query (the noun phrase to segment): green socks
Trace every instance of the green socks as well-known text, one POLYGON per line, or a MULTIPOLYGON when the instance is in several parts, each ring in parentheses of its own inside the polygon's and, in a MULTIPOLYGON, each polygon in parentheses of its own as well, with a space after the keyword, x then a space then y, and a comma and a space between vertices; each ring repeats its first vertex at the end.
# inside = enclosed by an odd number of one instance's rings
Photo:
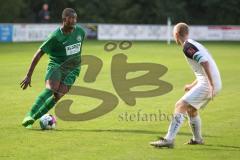
POLYGON ((29 113, 27 114, 32 117, 44 104, 49 98, 50 97, 53 95, 53 91, 49 89, 45 88, 47 89, 44 89, 42 93, 37 97, 33 105, 32 106, 32 107, 29 113))
POLYGON ((47 100, 41 107, 32 117, 33 118, 36 120, 43 116, 45 114, 52 108, 53 108, 53 107, 56 103, 54 97, 55 96, 51 96, 51 97, 47 99, 47 100))

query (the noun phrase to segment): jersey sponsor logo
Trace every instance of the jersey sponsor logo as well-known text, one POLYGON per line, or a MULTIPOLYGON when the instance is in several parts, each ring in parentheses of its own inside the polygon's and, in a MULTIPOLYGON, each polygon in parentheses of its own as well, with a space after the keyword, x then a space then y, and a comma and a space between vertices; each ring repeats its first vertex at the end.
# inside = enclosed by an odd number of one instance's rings
POLYGON ((72 55, 80 52, 81 44, 82 43, 75 43, 77 44, 70 45, 65 47, 66 51, 67 56, 68 55, 72 55))

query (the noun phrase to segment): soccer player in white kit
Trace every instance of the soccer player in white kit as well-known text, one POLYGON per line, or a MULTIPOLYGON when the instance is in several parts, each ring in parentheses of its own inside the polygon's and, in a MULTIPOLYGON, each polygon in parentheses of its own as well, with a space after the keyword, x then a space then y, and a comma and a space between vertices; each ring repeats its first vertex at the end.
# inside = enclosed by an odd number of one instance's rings
POLYGON ((192 69, 196 76, 196 80, 190 84, 185 85, 185 95, 177 102, 175 106, 175 110, 173 118, 169 126, 168 131, 165 137, 161 137, 159 141, 150 142, 150 145, 157 147, 163 147, 174 148, 174 140, 185 118, 184 118, 186 113, 188 116, 189 124, 192 130, 193 137, 190 141, 186 143, 191 145, 196 144, 204 144, 203 138, 201 132, 201 120, 199 115, 198 110, 203 107, 221 90, 222 86, 220 74, 217 66, 215 62, 210 54, 204 46, 197 42, 189 38, 189 28, 187 24, 183 23, 178 23, 174 28, 173 33, 176 43, 182 46, 185 57, 192 69))

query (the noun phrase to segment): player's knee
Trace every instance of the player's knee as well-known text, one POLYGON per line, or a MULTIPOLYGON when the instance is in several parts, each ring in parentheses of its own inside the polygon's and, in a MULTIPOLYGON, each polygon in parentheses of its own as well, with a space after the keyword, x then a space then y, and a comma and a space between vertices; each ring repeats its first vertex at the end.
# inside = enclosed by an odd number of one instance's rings
POLYGON ((58 88, 57 86, 48 86, 47 84, 46 88, 52 91, 53 95, 54 93, 55 92, 59 89, 58 88))
POLYGON ((63 94, 55 93, 54 94, 54 98, 55 102, 58 102, 63 96, 63 94))
POLYGON ((176 102, 175 107, 175 108, 179 108, 183 106, 183 104, 182 100, 180 100, 176 102))
POLYGON ((197 109, 193 108, 194 107, 189 107, 187 111, 189 117, 195 117, 199 114, 198 113, 197 109))
POLYGON ((181 113, 185 114, 187 112, 188 104, 183 101, 184 100, 179 100, 175 105, 175 113, 181 113))
POLYGON ((53 81, 49 80, 47 80, 46 83, 46 88, 47 88, 53 91, 53 92, 57 92, 59 88, 60 82, 53 81))

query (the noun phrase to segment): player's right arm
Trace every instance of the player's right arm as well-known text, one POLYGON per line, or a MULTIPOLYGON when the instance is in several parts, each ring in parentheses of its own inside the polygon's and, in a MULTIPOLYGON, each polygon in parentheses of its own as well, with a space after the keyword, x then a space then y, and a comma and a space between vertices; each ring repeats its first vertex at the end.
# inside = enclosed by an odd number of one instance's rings
POLYGON ((31 78, 34 70, 36 66, 40 60, 44 53, 41 49, 38 49, 33 58, 31 64, 25 77, 20 84, 22 89, 25 90, 29 85, 31 88, 31 78))
POLYGON ((213 101, 214 91, 214 87, 212 77, 210 71, 209 63, 207 57, 206 59, 205 55, 200 52, 197 47, 192 44, 187 42, 186 44, 185 42, 184 48, 183 50, 185 55, 189 58, 196 61, 196 62, 202 66, 207 76, 209 82, 210 92, 210 96, 213 101))
POLYGON ((206 74, 208 78, 209 85, 210 89, 210 96, 211 100, 213 100, 214 94, 214 87, 213 80, 210 70, 209 62, 207 61, 203 61, 205 62, 201 62, 202 67, 203 67, 206 74))
POLYGON ((25 89, 29 86, 31 87, 31 78, 34 70, 37 64, 45 52, 46 54, 50 53, 55 45, 56 39, 54 35, 52 34, 50 34, 47 40, 44 42, 43 43, 37 51, 34 56, 32 60, 32 62, 27 73, 27 74, 23 80, 20 84, 22 89, 24 90, 25 89))
MULTIPOLYGON (((185 55, 185 56, 198 62, 199 61, 195 58, 196 56, 199 52, 198 48, 192 44, 188 42, 187 41, 184 45, 183 51, 185 55)), ((186 84, 184 88, 184 89, 186 92, 190 90, 198 83, 197 79, 195 80, 190 84, 186 84)))

